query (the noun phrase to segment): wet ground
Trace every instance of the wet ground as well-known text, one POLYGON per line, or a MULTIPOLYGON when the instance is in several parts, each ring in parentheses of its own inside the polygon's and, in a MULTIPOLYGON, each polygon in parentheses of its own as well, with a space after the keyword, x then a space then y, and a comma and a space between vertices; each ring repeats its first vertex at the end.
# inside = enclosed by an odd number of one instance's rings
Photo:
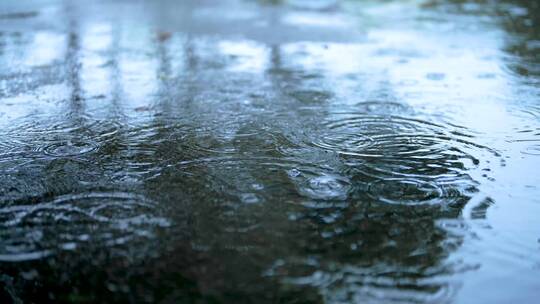
POLYGON ((540 295, 540 7, 535 1, 445 1, 441 0, 375 1, 125 1, 2 0, 0 4, 0 289, 1 303, 91 302, 250 303, 533 303, 540 295))

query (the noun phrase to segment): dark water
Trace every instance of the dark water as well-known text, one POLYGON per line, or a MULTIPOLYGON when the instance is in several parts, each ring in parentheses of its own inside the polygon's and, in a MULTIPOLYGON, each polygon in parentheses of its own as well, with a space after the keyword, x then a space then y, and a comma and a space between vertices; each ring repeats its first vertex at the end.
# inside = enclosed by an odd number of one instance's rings
POLYGON ((540 7, 536 1, 306 1, 120 1, 2 0, 0 7, 0 297, 1 303, 91 302, 248 303, 534 303, 540 295, 540 7))

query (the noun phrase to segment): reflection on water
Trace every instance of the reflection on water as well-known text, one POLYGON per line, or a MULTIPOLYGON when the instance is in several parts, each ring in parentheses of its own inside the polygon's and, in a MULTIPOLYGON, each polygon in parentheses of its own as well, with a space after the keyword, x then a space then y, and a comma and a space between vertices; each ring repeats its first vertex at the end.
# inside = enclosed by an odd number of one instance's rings
POLYGON ((0 4, 0 194, 0 293, 2 301, 101 302, 213 302, 416 303, 530 301, 538 296, 539 246, 539 178, 535 170, 540 164, 540 114, 538 80, 538 7, 531 1, 470 2, 454 1, 300 1, 154 2, 96 1, 89 3, 49 0, 17 3, 10 1, 0 4))

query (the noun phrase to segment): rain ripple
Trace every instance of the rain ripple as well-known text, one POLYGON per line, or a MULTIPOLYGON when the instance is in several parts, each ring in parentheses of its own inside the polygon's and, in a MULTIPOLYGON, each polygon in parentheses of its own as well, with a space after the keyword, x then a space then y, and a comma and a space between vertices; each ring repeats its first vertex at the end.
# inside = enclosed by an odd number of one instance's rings
POLYGON ((5 151, 9 151, 15 153, 26 152, 39 152, 46 156, 57 157, 75 157, 89 153, 97 150, 105 143, 113 139, 121 129, 120 124, 114 121, 108 120, 101 120, 84 117, 71 118, 63 120, 53 120, 36 116, 38 117, 25 117, 22 122, 12 124, 14 125, 1 132, 2 141, 0 145, 4 147, 5 151))
POLYGON ((151 238, 156 228, 170 226, 169 220, 162 216, 158 205, 144 196, 127 192, 87 192, 89 193, 71 194, 57 196, 50 199, 35 199, 36 203, 31 201, 19 202, 4 202, 0 208, 0 224, 3 228, 0 233, 0 262, 12 262, 43 258, 59 250, 73 250, 78 247, 99 245, 112 246, 122 245, 140 238, 151 238))
MULTIPOLYGON (((291 285, 308 286, 317 286, 326 302, 333 303, 440 303, 449 302, 455 295, 459 287, 454 284, 440 284, 436 277, 444 274, 444 270, 435 268, 426 270, 424 274, 419 270, 413 269, 404 271, 396 266, 384 264, 370 267, 359 265, 341 265, 332 267, 330 271, 317 270, 308 275, 304 276, 286 278, 284 281, 291 285)), ((272 271, 277 272, 277 268, 272 271)))
POLYGON ((313 135, 310 144, 315 147, 336 153, 341 156, 348 167, 348 175, 358 184, 364 184, 366 187, 359 187, 367 196, 385 203, 414 205, 419 204, 462 204, 476 189, 477 182, 469 174, 474 170, 489 169, 491 159, 499 157, 498 151, 474 142, 475 137, 459 126, 440 125, 419 119, 386 115, 370 115, 354 113, 334 113, 320 128, 318 133, 313 135))
POLYGON ((182 172, 182 182, 193 188, 193 183, 199 183, 203 189, 217 189, 224 190, 231 195, 243 197, 247 193, 255 192, 264 196, 268 188, 273 190, 272 200, 279 196, 285 199, 290 203, 304 204, 306 199, 318 201, 324 201, 345 200, 351 187, 351 183, 347 177, 340 175, 331 159, 318 156, 309 161, 298 157, 286 156, 250 156, 246 155, 239 157, 213 157, 184 161, 170 167, 175 172, 182 172), (235 180, 227 178, 229 174, 234 174, 235 180), (254 190, 252 184, 262 185, 254 190), (291 196, 292 192, 297 195, 291 196))

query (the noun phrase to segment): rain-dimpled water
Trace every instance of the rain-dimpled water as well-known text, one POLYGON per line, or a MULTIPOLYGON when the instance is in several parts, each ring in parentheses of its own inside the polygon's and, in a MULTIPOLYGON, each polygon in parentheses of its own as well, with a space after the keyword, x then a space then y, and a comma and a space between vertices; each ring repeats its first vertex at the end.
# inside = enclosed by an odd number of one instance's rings
POLYGON ((0 303, 533 303, 540 298, 540 5, 536 1, 516 0, 486 1, 429 0, 381 1, 321 0, 138 1, 2 0, 0 4, 0 303))

